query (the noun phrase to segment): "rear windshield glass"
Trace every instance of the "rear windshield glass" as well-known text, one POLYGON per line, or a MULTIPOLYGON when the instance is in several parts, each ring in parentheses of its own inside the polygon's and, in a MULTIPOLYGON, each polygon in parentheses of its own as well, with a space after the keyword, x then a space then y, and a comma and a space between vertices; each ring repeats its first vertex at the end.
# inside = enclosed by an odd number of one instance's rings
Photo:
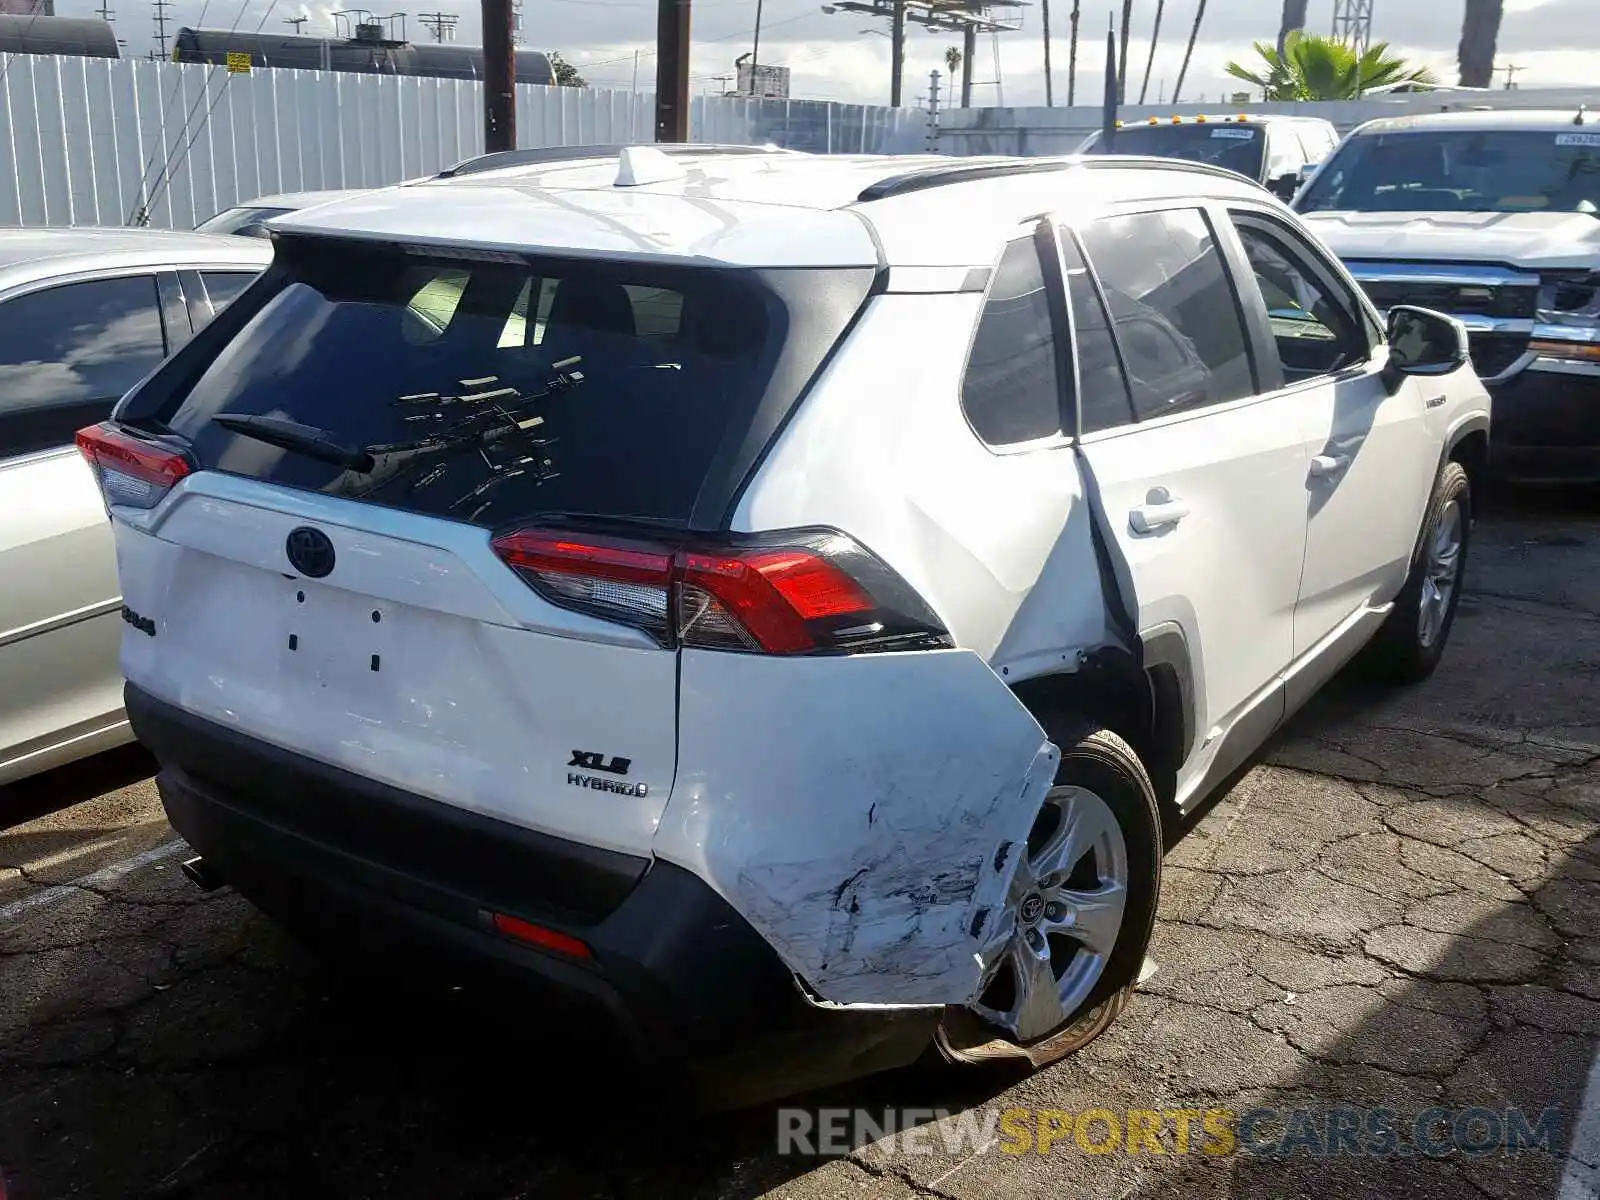
POLYGON ((267 285, 244 302, 259 307, 165 418, 172 430, 192 440, 201 465, 270 481, 486 525, 543 514, 574 514, 680 524, 687 521, 710 466, 730 429, 748 426, 784 335, 785 313, 751 274, 729 270, 553 260, 474 261, 424 258, 390 250, 282 242, 267 285), (269 418, 313 433, 338 456, 285 445, 272 429, 241 430, 253 418, 269 418))
POLYGON ((1573 128, 1563 131, 1437 131, 1395 134, 1370 134, 1354 137, 1315 178, 1296 206, 1302 211, 1375 211, 1600 213, 1600 129, 1573 128))
POLYGON ((1258 180, 1262 175, 1266 137, 1264 127, 1227 123, 1175 125, 1131 125, 1117 131, 1113 147, 1108 150, 1102 135, 1083 148, 1085 153, 1138 155, 1178 159, 1215 165, 1258 180))

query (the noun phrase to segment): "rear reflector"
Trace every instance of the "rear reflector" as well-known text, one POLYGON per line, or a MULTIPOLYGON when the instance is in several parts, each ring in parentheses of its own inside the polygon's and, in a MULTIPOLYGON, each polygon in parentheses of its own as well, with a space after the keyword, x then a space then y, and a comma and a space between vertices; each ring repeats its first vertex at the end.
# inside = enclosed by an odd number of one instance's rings
POLYGON ((75 442, 93 470, 107 504, 139 508, 153 508, 178 481, 191 473, 193 468, 185 455, 169 447, 133 437, 107 422, 78 431, 75 442))
POLYGON ((594 956, 587 944, 572 936, 546 928, 516 917, 500 913, 491 913, 491 921, 496 932, 517 941, 573 958, 590 959, 594 956))
POLYGON ((551 603, 646 630, 663 646, 678 645, 772 654, 796 654, 942 647, 953 644, 940 621, 905 581, 848 536, 829 530, 810 530, 745 539, 726 545, 668 545, 530 529, 504 534, 493 541, 497 553, 551 603))

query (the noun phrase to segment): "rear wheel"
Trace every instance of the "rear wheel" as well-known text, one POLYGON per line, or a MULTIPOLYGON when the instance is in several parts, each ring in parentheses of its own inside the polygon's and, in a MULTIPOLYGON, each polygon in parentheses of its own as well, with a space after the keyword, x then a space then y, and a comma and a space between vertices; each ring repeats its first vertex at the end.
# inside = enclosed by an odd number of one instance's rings
POLYGON ((1063 754, 1055 783, 1037 815, 1008 897, 1006 911, 983 955, 987 968, 982 988, 972 1005, 948 1008, 936 1041, 945 1058, 958 1062, 1025 1061, 1037 1068, 1070 1054, 1103 1032, 1123 1009, 1138 977, 1153 926, 1159 884, 1162 846, 1160 821, 1153 785, 1134 751, 1118 735, 1083 720, 1062 720, 1047 730, 1063 754))
POLYGON ((1461 464, 1449 461, 1439 475, 1424 523, 1420 545, 1409 577, 1387 619, 1365 652, 1365 665, 1371 674, 1384 681, 1399 684, 1417 683, 1429 677, 1442 659, 1460 599, 1471 534, 1472 497, 1469 478, 1461 464))

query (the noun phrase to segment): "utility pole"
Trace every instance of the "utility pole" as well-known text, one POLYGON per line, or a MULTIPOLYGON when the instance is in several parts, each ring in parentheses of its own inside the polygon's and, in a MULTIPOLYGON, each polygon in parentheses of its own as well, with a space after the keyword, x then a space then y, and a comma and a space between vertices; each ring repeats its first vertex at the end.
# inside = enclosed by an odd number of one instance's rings
POLYGON ((1070 20, 1071 34, 1069 56, 1068 107, 1074 106, 1075 102, 1078 50, 1081 15, 1081 0, 1074 0, 1070 20))
POLYGON ((893 0, 891 28, 891 43, 892 71, 890 107, 900 108, 902 96, 902 79, 904 60, 906 25, 906 0, 893 0))
POLYGON ((291 25, 296 35, 300 35, 304 24, 310 19, 301 15, 300 17, 284 18, 283 23, 291 25))
POLYGON ((1043 29, 1044 63, 1046 106, 1053 107, 1053 78, 1051 54, 1051 41, 1049 0, 1041 0, 1042 21, 1043 29))
POLYGON ((930 153, 936 153, 939 125, 938 121, 941 73, 935 68, 930 74, 930 83, 928 99, 928 109, 926 149, 930 153))
POLYGON ((166 10, 171 7, 171 0, 153 0, 155 31, 155 37, 157 42, 159 58, 165 61, 168 57, 167 33, 166 31, 168 19, 166 10))
POLYGON ((513 12, 511 0, 481 0, 484 63, 485 149, 491 153, 516 148, 515 67, 513 32, 513 12))
POLYGON ((456 14, 439 11, 420 13, 419 17, 424 27, 428 29, 436 44, 454 40, 455 30, 459 19, 456 14))
POLYGON ((761 29, 763 4, 762 0, 757 0, 756 6, 754 36, 750 63, 751 69, 750 79, 752 96, 759 96, 758 74, 760 33, 761 29))
POLYGON ((691 0, 658 0, 656 115, 656 142, 680 143, 689 141, 689 72, 691 21, 691 0))
POLYGON ((109 24, 113 21, 115 13, 109 6, 109 0, 101 0, 101 4, 93 10, 99 18, 109 24))
POLYGON ((975 23, 968 22, 963 25, 963 64, 961 94, 961 107, 967 108, 971 107, 973 67, 976 50, 977 27, 975 23))
POLYGON ((1505 67, 1495 68, 1496 72, 1503 72, 1506 76, 1505 90, 1517 90, 1515 79, 1516 75, 1527 68, 1509 62, 1505 67))
POLYGON ((1140 94, 1140 105, 1145 105, 1147 97, 1148 89, 1159 39, 1164 12, 1165 0, 1158 0, 1149 55, 1140 94))
POLYGON ((1122 24, 1120 36, 1120 51, 1118 61, 1118 103, 1126 103, 1127 93, 1128 58, 1134 0, 1123 0, 1122 11, 1122 24))

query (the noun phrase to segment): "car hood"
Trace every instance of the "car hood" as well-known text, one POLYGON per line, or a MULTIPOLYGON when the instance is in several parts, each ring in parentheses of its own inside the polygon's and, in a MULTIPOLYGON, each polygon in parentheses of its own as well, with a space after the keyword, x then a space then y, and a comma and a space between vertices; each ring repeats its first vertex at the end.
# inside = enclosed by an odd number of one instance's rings
POLYGON ((1408 213, 1320 212, 1302 214, 1305 221, 1339 257, 1348 261, 1382 260, 1482 262, 1502 264, 1528 270, 1592 268, 1600 265, 1600 218, 1582 213, 1408 213))

